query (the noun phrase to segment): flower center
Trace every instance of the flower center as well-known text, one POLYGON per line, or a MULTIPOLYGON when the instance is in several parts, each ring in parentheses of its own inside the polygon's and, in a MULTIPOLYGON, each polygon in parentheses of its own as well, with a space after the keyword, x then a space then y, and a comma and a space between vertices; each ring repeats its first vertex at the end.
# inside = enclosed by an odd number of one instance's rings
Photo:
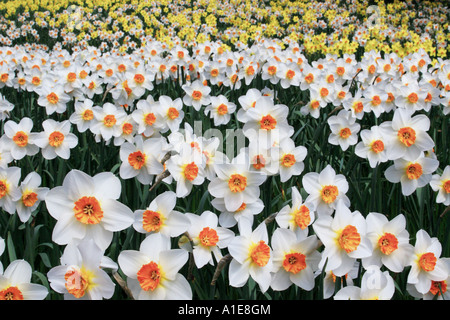
POLYGON ((339 242, 340 247, 348 253, 349 253, 357 249, 361 241, 361 237, 356 228, 352 225, 347 225, 342 231, 338 239, 338 244, 339 242))
POLYGON ((239 174, 232 174, 228 182, 229 189, 233 192, 241 192, 245 190, 247 183, 247 178, 239 174))
POLYGON ((192 163, 186 165, 184 168, 184 175, 187 180, 192 181, 197 177, 198 173, 199 170, 197 165, 193 162, 190 162, 192 163))
POLYGON ((86 121, 89 121, 93 119, 94 117, 93 111, 89 109, 85 110, 84 110, 82 114, 82 119, 86 121))
POLYGON ((150 291, 148 290, 154 291, 158 286, 160 282, 161 278, 161 270, 157 263, 156 263, 152 261, 141 267, 137 274, 137 278, 142 289, 146 291, 150 291))
POLYGON ((376 95, 372 97, 372 101, 371 102, 373 106, 377 106, 381 104, 381 98, 377 95, 376 95))
POLYGON ((0 291, 0 300, 22 300, 24 299, 22 294, 20 290, 15 286, 12 286, 0 291))
POLYGON ((295 156, 292 154, 284 154, 282 158, 281 164, 285 167, 290 167, 294 165, 296 161, 295 156))
POLYGON ((300 253, 291 253, 285 255, 285 258, 283 262, 283 266, 286 271, 295 274, 306 268, 306 258, 304 254, 300 253))
POLYGON ((447 285, 446 281, 432 281, 430 292, 431 293, 434 295, 440 295, 442 290, 442 293, 445 293, 447 290, 447 285))
POLYGON ((159 231, 163 223, 163 216, 158 212, 153 211, 149 210, 147 210, 143 212, 143 228, 148 232, 155 232, 159 231))
POLYGON ((398 240, 393 234, 389 233, 384 233, 378 240, 378 244, 380 249, 383 254, 389 255, 398 248, 398 240))
POLYGON ((345 72, 345 68, 343 67, 337 67, 336 70, 337 75, 342 76, 343 76, 345 72))
POLYGON ((383 141, 379 140, 376 140, 372 142, 371 146, 371 150, 376 153, 379 153, 383 151, 384 149, 384 145, 383 141))
POLYGON ((223 104, 220 104, 217 108, 217 113, 220 115, 224 115, 228 113, 228 109, 227 105, 223 104))
POLYGON ((437 259, 433 253, 429 252, 429 253, 422 254, 418 262, 421 269, 428 272, 429 271, 433 271, 435 267, 437 260, 437 259))
POLYGON ((74 82, 76 79, 77 78, 76 73, 72 72, 68 73, 67 77, 67 81, 70 82, 74 82))
POLYGON ((115 125, 117 121, 114 115, 106 115, 103 121, 104 125, 107 127, 111 127, 115 125))
POLYGON ((84 272, 77 268, 72 268, 67 272, 66 272, 64 276, 65 280, 65 286, 69 293, 73 295, 75 298, 79 298, 83 297, 89 285, 89 279, 88 275, 84 272))
POLYGON ((408 95, 408 101, 411 103, 417 103, 418 101, 418 95, 416 93, 412 93, 408 95))
POLYGON ((305 77, 305 81, 309 84, 313 82, 314 80, 314 75, 310 73, 305 77))
POLYGON ((0 183, 0 199, 4 197, 8 192, 8 185, 6 181, 7 180, 1 180, 0 183))
POLYGON ((321 97, 325 97, 328 96, 329 92, 330 91, 326 88, 322 88, 321 87, 320 92, 321 97))
POLYGON ((134 79, 135 83, 139 84, 143 84, 145 80, 145 77, 141 74, 136 74, 134 77, 134 79))
POLYGON ((252 165, 256 170, 260 170, 260 169, 265 167, 266 160, 265 160, 264 156, 260 154, 253 157, 252 165))
POLYGON ((205 227, 199 234, 199 236, 200 244, 207 247, 211 246, 215 246, 219 240, 218 234, 217 234, 216 230, 212 229, 208 227, 205 227))
POLYGON ((249 66, 246 70, 246 74, 251 76, 252 75, 256 72, 255 71, 253 67, 254 66, 249 66))
POLYGON ((344 139, 346 139, 350 137, 351 135, 351 130, 348 128, 344 128, 339 131, 339 133, 340 137, 344 139))
POLYGON ((61 132, 57 131, 53 132, 52 132, 49 137, 49 145, 53 147, 59 147, 63 142, 65 137, 64 136, 61 132))
POLYGON ((47 99, 49 102, 49 103, 53 104, 57 104, 59 100, 59 99, 58 95, 53 92, 51 92, 51 93, 47 95, 47 99))
POLYGON ((420 164, 416 163, 411 163, 413 164, 409 164, 406 169, 406 174, 409 180, 415 180, 417 179, 422 175, 423 171, 422 167, 420 164))
POLYGON ((37 86, 41 83, 41 79, 39 77, 35 76, 31 79, 33 80, 31 81, 33 85, 37 86))
POLYGON ((27 207, 31 207, 37 202, 38 198, 36 193, 31 191, 26 191, 22 196, 22 200, 23 204, 27 207))
POLYGON ((358 101, 353 104, 353 108, 355 112, 355 113, 359 113, 363 111, 364 106, 362 102, 358 101))
POLYGON ((399 139, 405 146, 409 147, 415 143, 416 138, 416 134, 415 130, 410 127, 404 127, 399 130, 397 135, 399 139))
POLYGON ((130 153, 128 157, 128 162, 135 170, 139 170, 145 165, 146 161, 146 155, 140 151, 135 151, 137 152, 130 153))
POLYGON ((156 119, 156 117, 154 113, 148 113, 147 115, 146 113, 144 120, 147 125, 151 126, 155 123, 156 119))
POLYGON ((192 94, 192 98, 197 101, 201 99, 202 97, 202 92, 197 90, 194 90, 192 94))
POLYGON ((443 184, 443 189, 444 189, 446 193, 450 193, 450 179, 448 180, 446 180, 443 184))
POLYGON ((13 140, 16 144, 17 146, 22 147, 23 147, 27 146, 28 142, 28 136, 26 133, 22 131, 19 131, 14 135, 13 140))
POLYGON ((103 216, 103 212, 100 205, 99 201, 94 197, 88 197, 84 196, 76 201, 74 208, 75 216, 77 220, 85 224, 98 224, 102 220, 103 216))
POLYGON ((329 186, 324 186, 321 191, 322 200, 328 204, 329 204, 335 201, 338 195, 338 189, 336 186, 332 185, 327 185, 329 186))
POLYGON ((172 107, 170 109, 169 107, 167 114, 169 118, 173 120, 179 117, 179 112, 176 108, 172 107))
POLYGON ((290 79, 290 80, 294 78, 295 74, 295 71, 294 71, 290 69, 286 72, 286 78, 290 79))
POLYGON ((261 129, 267 130, 271 130, 275 128, 277 123, 276 119, 274 118, 270 115, 267 115, 263 117, 262 118, 260 121, 261 129))
POLYGON ((274 66, 269 66, 268 69, 268 74, 272 76, 276 74, 277 70, 278 69, 274 66))
POLYGON ((295 224, 303 230, 307 228, 307 227, 310 223, 311 222, 310 211, 307 206, 303 205, 301 205, 299 209, 294 212, 294 218, 295 224))
POLYGON ((268 245, 262 240, 261 240, 256 244, 254 244, 251 248, 250 252, 250 256, 253 262, 257 264, 258 266, 263 267, 267 264, 270 258, 270 249, 268 245))

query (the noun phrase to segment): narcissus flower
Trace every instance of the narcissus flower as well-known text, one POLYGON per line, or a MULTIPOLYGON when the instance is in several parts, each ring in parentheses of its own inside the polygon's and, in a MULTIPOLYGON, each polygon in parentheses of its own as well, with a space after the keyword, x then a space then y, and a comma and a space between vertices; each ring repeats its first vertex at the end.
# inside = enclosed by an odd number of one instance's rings
POLYGON ((7 121, 4 126, 4 131, 7 138, 4 142, 6 142, 9 149, 12 157, 16 160, 20 160, 26 156, 33 156, 39 152, 39 147, 34 144, 34 140, 35 134, 31 132, 33 127, 33 121, 27 117, 23 117, 18 124, 11 120, 7 121))
POLYGON ((443 261, 440 257, 442 252, 442 245, 436 237, 430 237, 428 233, 425 230, 421 229, 416 233, 416 241, 414 247, 414 251, 409 264, 411 268, 408 274, 407 283, 414 285, 416 290, 424 295, 429 292, 432 285, 433 281, 443 281, 447 279, 449 271, 443 261))
POLYGON ((205 179, 203 155, 196 150, 185 144, 182 148, 179 154, 172 155, 170 159, 166 161, 167 169, 176 182, 176 191, 177 197, 185 197, 190 194, 194 185, 202 185, 205 179))
POLYGON ((427 132, 430 127, 430 119, 425 115, 421 114, 413 117, 411 112, 406 109, 396 109, 394 113, 392 121, 386 121, 379 125, 392 130, 388 142, 389 147, 387 151, 387 155, 389 159, 394 160, 401 158, 408 160, 414 160, 418 158, 421 152, 424 152, 433 148, 435 144, 427 132))
POLYGON ((229 266, 229 282, 232 287, 243 287, 250 277, 257 282, 262 292, 268 291, 271 281, 271 273, 273 266, 273 262, 272 249, 268 246, 269 239, 266 224, 263 222, 253 231, 247 228, 240 230, 240 234, 231 240, 228 246, 228 250, 233 258, 229 266))
POLYGON ((72 170, 65 176, 62 186, 55 187, 49 191, 45 199, 46 206, 51 216, 57 220, 52 236, 53 241, 61 245, 70 243, 74 239, 82 239, 89 238, 94 239, 95 243, 103 250, 107 248, 111 242, 114 232, 123 230, 131 226, 134 221, 133 213, 128 207, 117 200, 121 194, 121 184, 119 179, 110 172, 100 173, 92 177, 82 171, 76 170, 72 170))
POLYGON ((341 202, 338 205, 333 217, 328 215, 322 215, 314 222, 313 227, 316 234, 325 247, 322 253, 322 259, 319 266, 322 270, 326 261, 325 272, 332 271, 337 276, 342 276, 349 272, 352 268, 356 259, 366 258, 372 254, 373 248, 371 243, 366 234, 367 227, 365 219, 359 211, 350 212, 352 211, 341 202))
POLYGON ((259 186, 266 180, 266 175, 263 173, 251 170, 250 171, 249 164, 241 163, 237 156, 232 163, 217 164, 214 166, 217 176, 208 184, 208 190, 213 197, 224 199, 226 209, 231 212, 238 210, 242 206, 243 202, 247 204, 255 202, 259 198, 260 190, 259 186))
POLYGON ((285 182, 289 180, 292 176, 298 176, 303 172, 304 166, 303 162, 307 155, 307 149, 303 146, 296 146, 294 142, 291 138, 285 138, 280 141, 278 153, 279 159, 279 167, 280 181, 285 182))
POLYGON ((295 233, 291 229, 279 228, 274 231, 271 239, 271 243, 273 250, 273 271, 274 273, 272 277, 271 288, 277 291, 281 291, 285 290, 294 284, 303 289, 308 291, 314 289, 314 273, 318 268, 319 261, 321 260, 321 255, 317 249, 319 246, 319 241, 315 235, 308 236, 302 233, 295 233))
POLYGON ((78 138, 75 134, 71 133, 71 123, 67 120, 60 122, 58 122, 52 119, 47 119, 42 124, 44 131, 36 134, 35 137, 35 144, 42 149, 41 151, 44 158, 50 160, 59 157, 66 160, 70 158, 70 150, 77 146, 78 142, 78 138))
POLYGON ((16 207, 14 200, 20 197, 20 191, 18 188, 18 186, 21 174, 21 169, 18 167, 9 167, 4 169, 0 167, 0 207, 11 215, 15 213, 16 207))
POLYGON ((343 151, 346 151, 351 145, 355 145, 358 140, 358 133, 360 129, 360 124, 356 122, 356 118, 353 117, 351 112, 346 110, 342 110, 335 116, 331 116, 327 121, 331 131, 328 140, 329 143, 335 145, 339 145, 343 151))
POLYGON ((430 185, 435 192, 437 192, 436 202, 438 203, 442 203, 447 206, 450 205, 450 165, 447 165, 444 170, 442 174, 442 175, 437 174, 433 175, 431 181, 430 180, 430 185))
POLYGON ((291 190, 292 200, 292 204, 284 206, 277 214, 275 218, 278 224, 282 228, 286 228, 290 229, 296 233, 302 233, 306 235, 308 234, 308 227, 314 222, 315 218, 315 209, 314 205, 310 202, 304 202, 300 193, 296 187, 292 187, 291 190))
POLYGON ((335 170, 328 164, 320 173, 312 172, 308 173, 303 177, 302 182, 304 188, 309 195, 306 200, 307 202, 311 202, 319 215, 324 214, 331 215, 336 208, 339 202, 341 202, 348 207, 350 204, 350 200, 345 194, 348 190, 348 183, 344 175, 340 174, 336 174, 335 170))
POLYGON ((103 256, 104 252, 96 245, 92 239, 69 243, 64 250, 61 260, 61 265, 52 268, 47 274, 52 289, 59 293, 64 294, 64 299, 69 300, 75 299, 86 300, 99 300, 111 298, 114 293, 115 285, 102 266, 103 256))
POLYGON ((231 114, 233 114, 236 109, 236 105, 228 100, 224 95, 220 95, 216 97, 212 96, 210 98, 210 103, 205 109, 205 115, 209 115, 214 121, 214 125, 217 126, 225 124, 229 122, 231 118, 231 114))
POLYGON ((210 211, 206 211, 199 215, 190 213, 186 213, 186 216, 190 219, 190 224, 187 233, 191 239, 193 246, 192 251, 197 268, 201 268, 207 264, 214 264, 212 257, 213 255, 217 263, 223 256, 220 249, 226 248, 228 244, 232 239, 234 235, 234 232, 226 228, 218 226, 218 218, 216 214, 210 211))
POLYGON ((0 274, 0 300, 44 300, 48 294, 47 288, 43 285, 31 283, 32 274, 33 270, 28 262, 24 260, 14 260, 7 267, 3 274, 0 274))
POLYGON ((228 211, 225 206, 225 200, 222 198, 216 198, 211 201, 212 206, 220 212, 219 219, 219 224, 223 227, 228 228, 232 228, 237 224, 240 229, 242 224, 247 224, 248 226, 252 226, 254 221, 254 216, 262 212, 264 208, 264 204, 262 200, 258 198, 255 202, 251 203, 244 203, 235 211, 228 211))
MULTIPOLYGON (((408 293, 413 297, 425 300, 446 300, 450 299, 450 293, 448 285, 450 282, 450 274, 447 279, 440 281, 432 281, 430 289, 426 294, 418 292, 414 284, 408 283, 406 287, 408 293)), ((442 260, 446 266, 450 273, 450 262, 450 258, 443 258, 439 259, 442 260)))
POLYGON ((367 236, 372 243, 374 250, 371 256, 362 259, 363 266, 366 268, 369 266, 374 265, 380 267, 384 265, 390 270, 398 273, 403 271, 404 267, 408 264, 413 251, 413 247, 409 242, 409 234, 406 228, 406 219, 401 213, 389 221, 385 215, 371 211, 366 217, 367 227, 367 236))
POLYGON ((41 177, 38 173, 33 171, 28 174, 22 182, 19 188, 20 192, 14 200, 16 204, 16 208, 19 218, 21 222, 27 222, 31 216, 32 212, 39 206, 40 202, 44 200, 47 193, 49 189, 46 187, 40 187, 42 181, 41 177))
POLYGON ((175 192, 171 191, 165 191, 154 198, 145 210, 135 210, 135 221, 133 224, 134 229, 139 232, 145 234, 160 233, 169 237, 176 237, 187 231, 190 224, 188 217, 184 214, 175 210, 176 200, 177 198, 175 192))
POLYGON ((111 103, 107 102, 101 107, 97 106, 93 107, 94 117, 95 121, 91 124, 90 129, 93 133, 102 137, 105 141, 109 141, 111 138, 120 136, 122 133, 122 129, 121 125, 127 114, 126 114, 124 110, 111 103))
POLYGON ((383 163, 388 161, 387 154, 387 142, 386 138, 387 133, 382 127, 378 126, 373 126, 369 129, 365 129, 360 132, 361 141, 355 146, 355 154, 360 157, 368 159, 371 168, 375 168, 379 163, 383 163))
POLYGON ((211 89, 209 86, 205 86, 200 80, 196 80, 190 84, 186 84, 182 86, 182 87, 186 94, 183 98, 184 105, 191 106, 196 110, 194 111, 199 111, 202 106, 209 104, 210 100, 210 95, 211 89))
POLYGON ((162 152, 162 147, 163 149, 161 138, 149 138, 144 140, 142 136, 139 135, 135 137, 133 143, 125 142, 121 145, 119 154, 122 162, 119 171, 120 177, 123 179, 128 179, 135 178, 142 184, 147 185, 151 184, 154 176, 160 174, 165 170, 159 160, 159 156, 162 152))
POLYGON ((183 249, 172 249, 170 238, 164 236, 159 233, 155 233, 150 235, 143 240, 140 245, 139 251, 133 250, 125 250, 120 253, 118 258, 118 262, 121 269, 127 277, 127 283, 135 299, 140 300, 192 300, 192 291, 189 283, 184 276, 177 272, 188 262, 188 252, 183 249))
POLYGON ((433 172, 438 168, 439 164, 438 160, 420 155, 418 158, 411 161, 400 159, 394 160, 394 164, 385 170, 385 176, 387 180, 393 183, 401 182, 402 194, 409 197, 416 189, 426 186, 431 181, 433 172))

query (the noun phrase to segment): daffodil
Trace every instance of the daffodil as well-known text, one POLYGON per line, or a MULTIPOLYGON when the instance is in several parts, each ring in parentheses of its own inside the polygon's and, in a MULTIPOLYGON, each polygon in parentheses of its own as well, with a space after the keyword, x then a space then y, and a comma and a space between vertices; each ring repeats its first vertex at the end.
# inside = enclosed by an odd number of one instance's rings
POLYGON ((192 300, 192 290, 190 284, 186 279, 179 271, 188 262, 188 252, 183 249, 172 249, 171 246, 170 238, 164 236, 159 233, 155 233, 148 236, 142 241, 138 250, 124 250, 119 254, 118 261, 120 268, 127 277, 127 283, 135 299, 140 300, 192 300))
POLYGON ((439 161, 435 159, 426 157, 422 154, 418 158, 410 161, 402 159, 394 160, 394 164, 386 169, 385 176, 391 183, 401 183, 402 194, 406 196, 410 195, 418 188, 424 187, 426 185, 431 181, 433 172, 439 167, 439 161))
POLYGON ((220 250, 226 248, 228 244, 234 236, 234 232, 226 228, 218 226, 218 216, 214 213, 210 211, 206 211, 199 215, 190 213, 186 213, 186 216, 190 219, 190 224, 187 230, 187 233, 192 241, 193 247, 192 252, 197 268, 201 268, 207 264, 214 265, 213 255, 217 263, 223 256, 220 250))
POLYGON ((19 218, 23 222, 27 222, 31 216, 32 212, 39 206, 40 202, 44 201, 47 193, 49 189, 46 187, 40 187, 42 180, 40 176, 37 172, 30 172, 21 183, 19 187, 20 193, 16 194, 21 197, 17 197, 14 200, 16 204, 16 208, 19 218))
POLYGON ((133 213, 128 207, 117 200, 121 194, 121 184, 119 179, 110 172, 99 173, 92 177, 81 171, 73 169, 65 177, 62 186, 57 186, 49 191, 45 199, 46 206, 50 214, 56 221, 52 236, 53 241, 59 244, 68 244, 74 239, 93 239, 100 248, 104 250, 110 245, 114 232, 123 230, 131 226, 134 221, 133 213))
POLYGON ((325 268, 324 271, 331 271, 337 276, 343 276, 351 270, 356 260, 368 257, 372 255, 373 248, 372 244, 367 236, 367 224, 365 219, 359 211, 352 211, 341 202, 340 202, 337 207, 333 217, 328 215, 321 215, 312 225, 315 232, 319 239, 325 246, 320 263, 319 268, 325 268))
POLYGON ((64 299, 69 300, 75 299, 84 300, 101 300, 111 298, 114 293, 115 285, 105 270, 102 265, 104 251, 99 248, 92 239, 69 243, 65 248, 61 260, 61 265, 51 268, 47 274, 52 289, 59 293, 64 295, 64 299))
POLYGON ((409 264, 411 268, 408 274, 407 283, 414 285, 416 290, 424 295, 429 292, 432 285, 432 281, 443 281, 447 279, 449 271, 441 258, 442 246, 440 242, 436 237, 431 237, 425 230, 421 229, 416 233, 415 242, 413 255, 411 256, 409 264))
POLYGON ((431 180, 429 183, 433 190, 433 191, 437 192, 436 202, 438 203, 442 203, 447 206, 450 205, 450 165, 447 165, 444 169, 442 175, 436 174, 433 175, 431 180))
POLYGON ((308 236, 303 233, 295 233, 292 230, 284 228, 277 228, 272 235, 271 242, 273 250, 273 275, 271 283, 271 288, 278 291, 285 290, 294 284, 303 289, 309 291, 313 289, 315 284, 314 279, 315 279, 314 272, 318 270, 318 265, 321 259, 321 254, 317 250, 319 246, 319 241, 315 235, 308 236))
POLYGON ((41 151, 44 158, 50 160, 59 157, 66 160, 70 158, 70 150, 74 148, 78 145, 78 138, 75 134, 71 133, 71 124, 69 120, 58 122, 52 119, 46 119, 42 124, 44 131, 36 134, 35 137, 35 144, 42 149, 41 151))
POLYGON ((271 283, 271 273, 273 269, 273 256, 272 249, 268 246, 269 238, 265 222, 262 222, 253 230, 247 227, 241 230, 239 235, 233 238, 228 245, 228 250, 232 257, 229 267, 229 282, 232 287, 241 287, 245 285, 250 277, 258 284, 262 292, 266 292, 271 283))
POLYGON ((175 210, 176 200, 177 200, 176 193, 172 191, 165 191, 154 198, 146 209, 144 210, 139 209, 134 212, 134 218, 135 220, 133 224, 134 229, 140 233, 146 234, 159 233, 169 237, 176 237, 187 231, 190 224, 189 218, 184 214, 175 210))
POLYGON ((320 215, 331 215, 334 211, 339 203, 342 202, 346 207, 350 206, 350 201, 346 194, 348 190, 348 183, 344 175, 340 174, 336 174, 335 170, 328 164, 320 173, 312 172, 307 173, 302 179, 302 183, 305 190, 308 194, 308 197, 304 200, 313 204, 317 213, 320 215))
POLYGON ((48 289, 44 286, 39 284, 31 283, 33 270, 30 264, 25 260, 13 260, 0 276, 0 300, 44 300, 48 294, 48 289))
POLYGON ((392 271, 398 273, 402 272, 405 267, 408 263, 413 251, 413 247, 409 242, 409 234, 406 228, 406 219, 401 213, 389 221, 386 216, 380 213, 372 212, 366 216, 367 226, 367 236, 372 243, 374 250, 371 256, 362 259, 363 266, 366 268, 371 265, 375 265, 379 267, 383 265, 392 271))
POLYGON ((34 140, 36 133, 32 132, 33 124, 34 126, 32 119, 25 117, 18 123, 10 120, 5 123, 4 130, 6 138, 5 138, 4 142, 6 142, 7 147, 10 151, 11 156, 16 160, 20 160, 26 156, 33 156, 39 152, 39 147, 34 144, 34 140))

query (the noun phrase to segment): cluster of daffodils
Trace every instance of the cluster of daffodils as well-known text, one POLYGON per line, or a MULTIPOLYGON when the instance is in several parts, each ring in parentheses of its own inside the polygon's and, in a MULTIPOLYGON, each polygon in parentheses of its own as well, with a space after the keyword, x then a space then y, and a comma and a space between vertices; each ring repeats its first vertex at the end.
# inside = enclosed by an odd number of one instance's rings
MULTIPOLYGON (((323 297, 339 299, 391 299, 395 291, 394 274, 407 271, 407 292, 417 298, 448 298, 449 259, 442 256, 442 244, 422 228, 411 236, 406 227, 406 217, 400 213, 389 219, 384 213, 352 211, 349 180, 330 164, 315 171, 305 171, 305 162, 313 149, 308 149, 291 120, 293 106, 282 103, 282 90, 301 93, 304 98, 296 116, 327 125, 329 148, 338 148, 340 153, 351 152, 374 169, 386 162, 385 178, 395 187, 399 182, 403 196, 409 197, 419 188, 430 186, 435 193, 437 204, 450 205, 450 166, 439 159, 434 140, 429 133, 431 126, 430 113, 446 118, 450 110, 450 62, 440 59, 434 63, 424 49, 403 57, 369 51, 358 61, 353 54, 329 55, 315 61, 308 61, 296 43, 283 49, 276 41, 267 40, 238 51, 226 50, 221 43, 208 42, 191 52, 181 45, 171 48, 157 41, 130 54, 113 54, 91 47, 71 53, 65 50, 45 51, 6 47, 0 48, 0 119, 2 126, 0 141, 0 208, 11 215, 18 215, 22 224, 47 213, 54 223, 52 242, 64 248, 59 265, 53 266, 46 273, 51 290, 69 299, 110 299, 117 289, 111 275, 124 274, 129 295, 136 299, 193 299, 192 285, 185 272, 191 260, 199 270, 229 262, 227 277, 229 286, 240 288, 253 279, 264 294, 267 290, 283 291, 294 285, 309 292, 314 289, 318 277, 323 278, 323 297), (32 171, 22 179, 21 161, 42 157, 47 161, 75 159, 77 147, 87 147, 86 140, 117 151, 117 173, 107 171, 91 174, 72 168, 59 186, 44 185, 40 172, 32 171), (289 201, 269 217, 262 214, 272 207, 261 199, 262 186, 270 180, 286 184, 296 180, 283 195, 289 201), (141 187, 159 191, 161 186, 167 187, 142 208, 134 208, 121 197, 126 180, 133 180, 141 187), (118 234, 128 232, 143 236, 139 248, 122 249, 115 261, 107 254, 118 234), (202 187, 212 201, 202 210, 181 207, 180 203, 202 187), (32 112, 18 119, 16 115, 23 106, 11 103, 14 92, 33 98, 32 112), (237 144, 224 144, 223 133, 232 123, 237 144), (210 124, 207 132, 186 120, 198 118, 210 124), (45 120, 38 124, 32 120, 34 114, 44 115, 45 120), (335 282, 338 278, 344 284, 337 293, 335 282), (358 287, 352 282, 359 274, 363 274, 358 287)), ((31 266, 24 260, 16 260, 0 272, 0 299, 44 299, 49 292, 40 285, 30 284, 31 266)), ((4 250, 4 241, 0 241, 0 255, 4 250)))
POLYGON ((259 1, 251 0, 179 1, 153 0, 138 2, 126 0, 103 1, 101 5, 91 1, 61 1, 57 3, 43 1, 36 3, 30 0, 8 0, 0 4, 0 43, 7 46, 24 45, 35 48, 70 48, 76 51, 83 50, 89 46, 97 46, 99 50, 127 52, 156 40, 171 46, 182 44, 187 47, 202 44, 208 41, 218 41, 235 48, 243 48, 266 38, 277 38, 282 45, 301 42, 308 54, 346 53, 351 54, 361 50, 367 52, 374 50, 396 53, 402 57, 424 47, 433 57, 448 58, 447 44, 449 40, 448 17, 448 5, 440 1, 425 2, 413 1, 386 3, 379 1, 370 6, 368 0, 334 1, 259 1))

